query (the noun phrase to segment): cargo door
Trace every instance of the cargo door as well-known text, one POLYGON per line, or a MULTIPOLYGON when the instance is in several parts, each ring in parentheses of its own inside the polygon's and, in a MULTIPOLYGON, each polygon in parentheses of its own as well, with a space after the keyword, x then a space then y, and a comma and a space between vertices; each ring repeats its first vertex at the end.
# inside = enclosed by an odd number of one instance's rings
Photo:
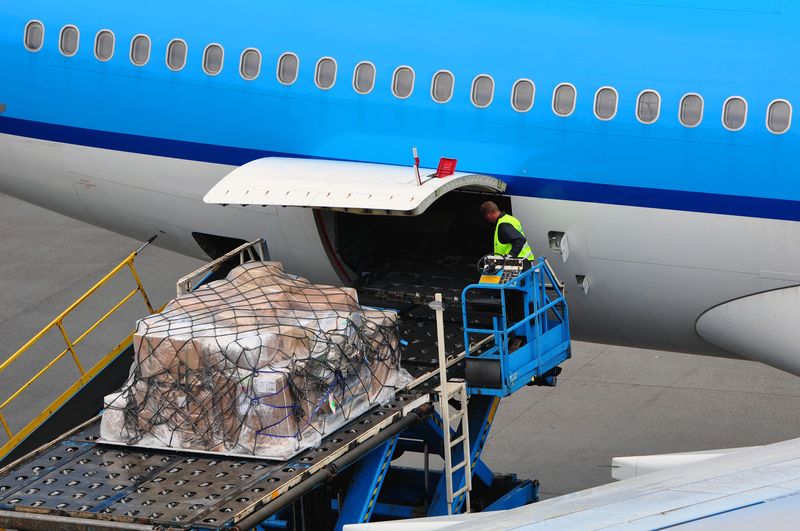
POLYGON ((436 177, 436 170, 420 168, 419 182, 414 167, 354 162, 270 157, 252 161, 232 171, 214 186, 204 197, 204 203, 217 204, 304 207, 362 214, 401 216, 415 216, 423 213, 436 199, 453 190, 462 189, 494 193, 503 193, 507 185, 502 180, 486 175, 458 172, 443 178, 436 177))

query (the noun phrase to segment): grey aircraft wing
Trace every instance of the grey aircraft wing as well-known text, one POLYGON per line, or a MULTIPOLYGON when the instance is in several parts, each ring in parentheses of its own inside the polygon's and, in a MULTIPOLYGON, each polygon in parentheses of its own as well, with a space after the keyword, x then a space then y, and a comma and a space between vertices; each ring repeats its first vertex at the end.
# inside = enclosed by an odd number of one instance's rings
POLYGON ((629 530, 675 528, 688 529, 752 529, 758 527, 771 530, 796 529, 800 518, 800 438, 739 451, 697 463, 655 472, 505 511, 345 526, 346 531, 402 531, 462 529, 481 530, 529 529, 533 530, 594 529, 622 529, 629 530))

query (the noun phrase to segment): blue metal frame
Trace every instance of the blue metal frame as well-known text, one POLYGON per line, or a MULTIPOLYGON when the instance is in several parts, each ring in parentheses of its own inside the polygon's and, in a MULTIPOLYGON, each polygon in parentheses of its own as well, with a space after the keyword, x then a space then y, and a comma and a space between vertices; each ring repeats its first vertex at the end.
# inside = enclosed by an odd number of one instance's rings
POLYGON ((339 510, 339 516, 335 527, 335 531, 341 531, 346 524, 368 522, 376 505, 379 494, 393 455, 399 436, 396 436, 377 447, 359 461, 348 488, 346 496, 339 510))
POLYGON ((289 529, 289 521, 284 519, 279 518, 277 515, 274 515, 268 519, 264 521, 256 527, 256 531, 265 531, 273 529, 289 529))
POLYGON ((525 480, 483 510, 485 512, 512 509, 538 501, 538 496, 539 486, 538 482, 533 482, 529 480, 525 480))
POLYGON ((468 386, 468 393, 477 395, 508 396, 523 386, 540 377, 570 357, 570 342, 568 310, 566 300, 558 282, 541 256, 529 270, 523 272, 513 279, 503 284, 481 283, 468 285, 462 292, 462 312, 467 359, 496 360, 500 367, 501 383, 500 388, 478 387, 468 386), (493 329, 469 327, 469 293, 493 291, 500 295, 500 315, 493 317, 493 329), (524 317, 517 322, 509 324, 507 306, 509 291, 519 292, 523 298, 524 317), (493 336, 493 344, 480 354, 471 349, 470 335, 493 336), (512 351, 509 346, 509 340, 515 338, 525 339, 521 346, 512 351), (550 288, 555 294, 547 293, 550 288))
MULTIPOLYGON (((486 351, 479 354, 470 349, 466 351, 467 358, 494 359, 500 364, 503 384, 501 389, 467 387, 470 398, 467 405, 470 430, 470 460, 474 477, 491 489, 495 480, 494 474, 480 459, 501 398, 509 395, 534 378, 547 378, 553 368, 569 357, 569 323, 566 302, 557 281, 544 260, 540 258, 531 268, 505 284, 480 283, 467 286, 462 293, 464 323, 468 323, 468 294, 478 290, 494 290, 498 292, 501 304, 498 316, 494 317, 492 330, 465 326, 465 338, 468 346, 471 334, 492 335, 494 342, 486 351), (510 291, 520 292, 524 308, 523 315, 517 322, 508 323, 508 295, 510 291), (515 338, 523 339, 523 345, 511 352, 510 345, 515 338)), ((339 531, 345 524, 369 522, 374 514, 384 518, 407 518, 425 515, 436 516, 447 514, 446 478, 439 472, 429 472, 430 478, 421 470, 412 471, 415 486, 418 480, 428 484, 432 490, 424 506, 419 503, 420 491, 409 484, 408 474, 387 478, 400 436, 408 438, 399 451, 422 451, 412 441, 424 441, 430 451, 443 457, 442 425, 440 416, 434 414, 431 418, 382 444, 361 459, 356 465, 343 500, 331 499, 331 508, 339 513, 335 528, 339 531), (401 491, 378 499, 386 481, 386 487, 401 491)), ((521 481, 483 510, 498 510, 521 506, 538 500, 538 482, 521 481)), ((465 478, 463 469, 453 474, 454 490, 464 486, 465 478)), ((463 510, 465 499, 463 495, 453 501, 450 512, 457 514, 463 510)), ((264 528, 287 526, 286 520, 276 516, 274 520, 263 522, 264 528)), ((451 450, 455 461, 461 461, 463 449, 460 445, 451 450)))

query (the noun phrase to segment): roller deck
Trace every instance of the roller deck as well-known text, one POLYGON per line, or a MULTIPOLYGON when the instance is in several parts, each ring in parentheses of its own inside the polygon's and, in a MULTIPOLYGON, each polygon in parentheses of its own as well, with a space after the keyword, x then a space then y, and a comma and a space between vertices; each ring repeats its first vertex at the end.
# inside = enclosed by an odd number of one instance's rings
MULTIPOLYGON (((278 462, 227 456, 217 456, 113 446, 98 443, 100 417, 92 420, 3 470, 0 479, 0 509, 16 511, 19 525, 29 521, 24 512, 156 526, 217 529, 232 526, 288 491, 357 447, 371 441, 384 442, 383 430, 431 400, 426 394, 402 393, 385 407, 376 408, 325 438, 319 448, 309 450, 288 461, 278 462)), ((4 525, 15 526, 11 515, 5 514, 4 525)))
MULTIPOLYGON (((321 447, 307 450, 289 460, 280 462, 231 456, 126 447, 98 443, 100 416, 96 417, 0 470, 0 524, 10 527, 25 525, 27 529, 84 528, 87 520, 97 529, 138 529, 156 527, 217 529, 230 528, 323 470, 338 472, 337 462, 359 447, 375 448, 398 433, 392 426, 401 423, 407 429, 432 412, 431 391, 438 381, 434 326, 430 320, 407 316, 402 319, 403 337, 408 343, 403 352, 404 366, 415 379, 411 388, 397 394, 394 400, 381 407, 374 408, 322 439, 321 447)), ((453 361, 464 354, 454 350, 462 347, 460 327, 454 322, 446 328, 453 361)))

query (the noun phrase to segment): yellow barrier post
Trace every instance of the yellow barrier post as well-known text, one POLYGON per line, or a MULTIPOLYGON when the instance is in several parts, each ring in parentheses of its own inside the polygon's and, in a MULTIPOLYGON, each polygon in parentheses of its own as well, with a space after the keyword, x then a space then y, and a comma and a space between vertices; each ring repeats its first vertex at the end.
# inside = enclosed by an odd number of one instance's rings
POLYGON ((57 326, 60 331, 63 338, 67 346, 68 351, 71 353, 73 359, 79 370, 81 374, 84 374, 85 372, 80 362, 74 349, 74 344, 70 340, 63 326, 63 321, 57 322, 57 326))

